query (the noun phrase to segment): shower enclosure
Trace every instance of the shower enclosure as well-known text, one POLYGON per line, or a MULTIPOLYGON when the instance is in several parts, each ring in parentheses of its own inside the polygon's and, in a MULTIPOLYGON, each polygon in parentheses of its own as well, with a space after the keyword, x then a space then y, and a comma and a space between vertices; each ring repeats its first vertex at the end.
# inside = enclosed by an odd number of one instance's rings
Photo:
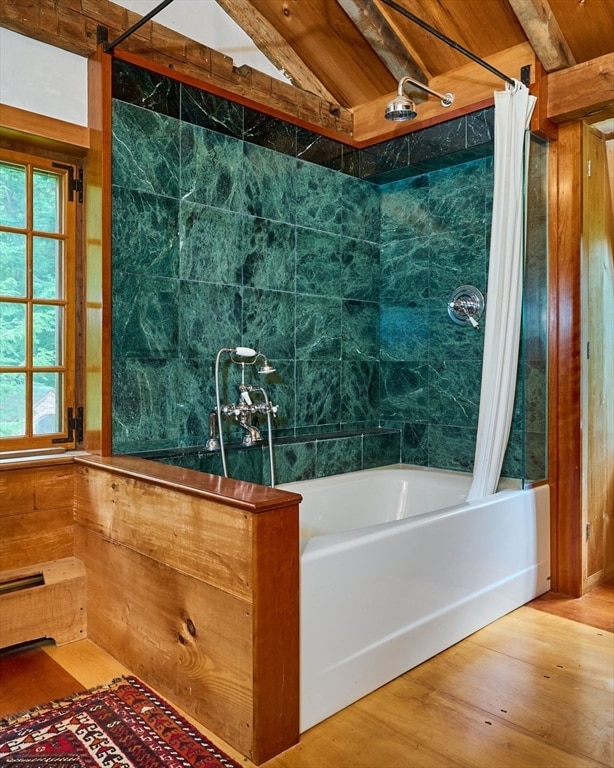
MULTIPOLYGON (((488 109, 362 150, 350 148, 158 74, 116 60, 113 81, 113 451, 151 457, 216 474, 224 474, 219 451, 205 451, 215 396, 215 356, 229 341, 246 339, 273 359, 278 373, 266 380, 267 394, 279 409, 272 426, 275 439, 275 481, 279 483, 399 462, 470 472, 475 439, 483 333, 452 323, 446 308, 455 288, 470 284, 485 292, 492 186, 492 110, 488 109), (333 151, 339 152, 335 169, 330 167, 333 151), (181 101, 181 115, 172 107, 181 101)), ((521 363, 514 415, 504 474, 534 481, 546 477, 546 357, 547 145, 533 140, 528 187, 528 235, 521 363)), ((233 451, 230 476, 269 485, 270 463, 265 445, 233 451)))

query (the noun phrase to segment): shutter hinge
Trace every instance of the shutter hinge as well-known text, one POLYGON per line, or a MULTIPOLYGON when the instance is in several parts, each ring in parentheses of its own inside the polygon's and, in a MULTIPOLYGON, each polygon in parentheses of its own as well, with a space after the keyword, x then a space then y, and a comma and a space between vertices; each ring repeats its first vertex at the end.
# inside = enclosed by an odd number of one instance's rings
POLYGON ((592 166, 590 158, 587 162, 587 176, 590 178, 592 175, 592 166))
POLYGON ((64 438, 57 438, 52 440, 53 444, 61 443, 74 442, 77 444, 82 443, 83 439, 83 407, 78 407, 76 410, 76 416, 73 416, 73 408, 69 407, 67 410, 67 417, 68 435, 64 438))
POLYGON ((83 192, 84 188, 83 179, 83 168, 77 168, 77 174, 75 177, 75 166, 64 164, 54 162, 52 166, 68 171, 68 183, 69 201, 72 203, 75 191, 78 195, 78 202, 83 203, 83 192))
POLYGON ((591 523, 589 522, 587 523, 586 524, 586 542, 588 542, 590 540, 591 536, 591 523))

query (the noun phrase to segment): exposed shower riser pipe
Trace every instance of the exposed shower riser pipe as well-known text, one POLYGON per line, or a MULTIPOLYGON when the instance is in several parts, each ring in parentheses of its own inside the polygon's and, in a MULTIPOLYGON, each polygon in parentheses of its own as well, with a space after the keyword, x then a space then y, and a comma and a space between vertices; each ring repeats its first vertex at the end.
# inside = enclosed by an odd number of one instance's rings
POLYGON ((418 25, 440 40, 459 52, 472 60, 511 85, 516 86, 516 81, 501 72, 453 40, 437 30, 392 0, 381 0, 381 2, 395 10, 399 13, 418 25))

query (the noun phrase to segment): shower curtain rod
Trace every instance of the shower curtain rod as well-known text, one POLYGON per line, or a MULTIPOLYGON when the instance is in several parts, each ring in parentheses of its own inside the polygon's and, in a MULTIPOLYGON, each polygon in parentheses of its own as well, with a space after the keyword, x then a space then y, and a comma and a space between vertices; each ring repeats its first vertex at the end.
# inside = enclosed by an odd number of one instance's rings
POLYGON ((402 7, 392 0, 381 0, 384 4, 389 6, 421 27, 451 47, 458 51, 508 83, 512 85, 516 85, 516 81, 501 72, 462 46, 438 31, 416 16, 402 7))
POLYGON ((107 52, 112 52, 114 48, 151 19, 172 2, 174 0, 164 0, 159 5, 154 8, 115 40, 110 43, 106 43, 103 49, 107 52))

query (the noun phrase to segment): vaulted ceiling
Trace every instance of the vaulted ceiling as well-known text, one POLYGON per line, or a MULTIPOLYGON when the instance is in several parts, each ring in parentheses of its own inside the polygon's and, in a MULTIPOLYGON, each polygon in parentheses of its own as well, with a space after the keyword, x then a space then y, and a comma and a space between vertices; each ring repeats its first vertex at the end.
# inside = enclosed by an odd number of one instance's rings
POLYGON ((298 86, 307 90, 313 89, 350 109, 393 91, 399 78, 406 74, 426 82, 467 65, 468 60, 464 55, 438 39, 401 13, 402 9, 409 12, 482 59, 488 58, 524 43, 529 43, 547 72, 563 69, 614 51, 614 3, 610 0, 397 0, 389 5, 385 0, 218 0, 219 4, 252 38, 257 46, 298 86))
MULTIPOLYGON (((540 78, 549 85, 540 92, 547 103, 543 115, 559 121, 601 111, 605 117, 614 117, 614 0, 216 0, 226 13, 250 36, 256 46, 293 84, 268 82, 272 78, 234 66, 232 61, 165 29, 153 19, 116 48, 148 58, 275 109, 350 135, 358 142, 372 142, 410 129, 383 119, 383 107, 396 91, 398 80, 407 75, 441 93, 454 92, 454 105, 446 112, 438 99, 415 87, 410 93, 418 104, 416 124, 446 118, 486 103, 503 84, 501 79, 459 51, 462 47, 509 77, 520 79, 522 67, 533 85, 540 78), (405 15, 412 15, 455 43, 452 47, 405 15)), ((0 25, 86 56, 95 49, 100 25, 108 28, 110 40, 140 20, 138 15, 107 0, 0 0, 0 25)), ((191 6, 205 9, 213 0, 203 0, 191 6)))
MULTIPOLYGON (((503 81, 477 66, 459 48, 464 48, 509 76, 520 79, 522 66, 541 65, 545 73, 559 72, 614 52, 614 0, 216 0, 249 35, 259 49, 299 87, 352 110, 357 117, 375 114, 375 120, 363 119, 361 130, 364 138, 386 129, 382 124, 383 105, 391 98, 401 77, 407 75, 431 86, 439 92, 455 91, 455 104, 462 106, 501 86, 503 81), (458 45, 451 46, 411 19, 412 15, 458 45)), ((418 116, 426 119, 441 111, 441 104, 431 97, 418 116)), ((418 103, 428 101, 424 91, 410 87, 409 92, 418 103)), ((614 105, 614 67, 608 58, 608 67, 614 105)))

